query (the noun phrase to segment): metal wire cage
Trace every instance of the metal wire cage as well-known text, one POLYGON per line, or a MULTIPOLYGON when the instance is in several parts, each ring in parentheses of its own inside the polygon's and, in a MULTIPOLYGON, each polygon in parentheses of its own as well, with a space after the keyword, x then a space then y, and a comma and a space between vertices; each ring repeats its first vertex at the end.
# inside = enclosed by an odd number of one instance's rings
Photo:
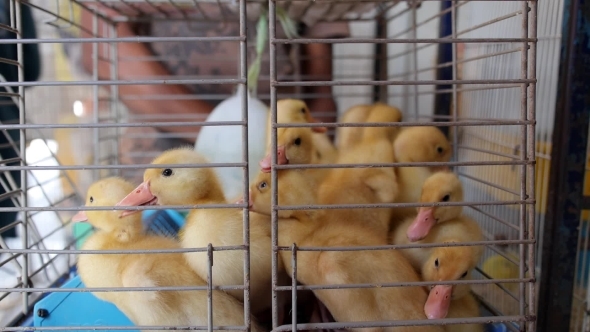
MULTIPOLYGON (((381 101, 401 107, 405 121, 387 125, 399 127, 437 125, 448 134, 454 149, 451 163, 420 163, 381 165, 324 165, 320 167, 384 167, 449 165, 461 178, 465 191, 464 212, 476 220, 484 231, 485 241, 466 245, 485 245, 485 252, 472 280, 453 281, 446 284, 469 284, 481 306, 481 317, 415 321, 341 322, 314 324, 297 320, 298 291, 345 288, 408 287, 408 283, 340 285, 297 285, 295 280, 291 286, 281 286, 273 279, 272 327, 274 331, 487 323, 489 328, 534 331, 535 325, 538 223, 543 221, 544 210, 534 197, 546 198, 546 181, 535 175, 535 161, 543 156, 535 141, 550 138, 553 109, 542 109, 543 118, 537 119, 537 44, 545 55, 556 47, 552 38, 539 42, 537 36, 538 11, 545 17, 560 17, 561 1, 539 4, 533 0, 421 1, 278 0, 274 1, 138 0, 9 0, 8 19, 0 28, 16 35, 17 58, 3 60, 19 69, 18 79, 0 83, 7 90, 0 95, 18 106, 18 124, 2 123, 2 130, 19 130, 17 141, 8 138, 10 148, 19 153, 16 159, 3 158, 0 182, 13 206, 2 208, 3 212, 18 211, 18 220, 0 228, 0 233, 18 228, 18 236, 0 242, 0 266, 8 276, 0 292, 0 319, 6 331, 31 330, 81 330, 79 325, 31 326, 31 316, 47 315, 33 310, 35 302, 54 294, 130 290, 122 288, 112 289, 72 288, 63 284, 76 276, 76 255, 89 254, 79 249, 79 242, 93 230, 72 228, 70 218, 84 201, 85 192, 92 181, 118 174, 137 181, 158 152, 134 147, 139 143, 164 138, 181 145, 196 138, 199 126, 221 126, 225 123, 205 122, 207 114, 169 111, 187 101, 202 100, 216 103, 230 96, 235 86, 247 87, 247 69, 251 62, 248 52, 256 43, 249 24, 268 6, 268 57, 263 58, 261 80, 269 86, 257 95, 270 106, 272 150, 276 151, 276 128, 314 125, 277 124, 276 100, 293 97, 309 101, 334 98, 339 113, 354 105, 381 101), (301 33, 296 36, 284 36, 277 18, 282 9, 308 27, 324 23, 346 23, 350 28, 350 36, 324 37, 301 33), (220 46, 223 56, 208 60, 235 65, 235 72, 201 72, 185 69, 208 58, 189 59, 185 48, 208 44, 211 49, 222 43, 233 44, 235 54, 220 46), (23 45, 38 44, 45 60, 42 80, 25 81, 23 45), (302 65, 315 59, 305 48, 309 44, 329 46, 332 75, 309 74, 302 65), (279 309, 275 299, 278 292, 291 292, 293 321, 278 327, 279 309), (21 14, 24 7, 34 12, 40 37, 23 40, 21 14), (169 71, 128 73, 126 65, 163 62, 169 71), (122 48, 134 43, 151 43, 152 56, 123 54, 122 48), (133 110, 139 100, 153 104, 161 111, 139 114, 133 110), (220 29, 216 35, 204 34, 200 22, 210 22, 220 29), (120 26, 131 23, 137 35, 121 35, 120 26), (508 272, 499 274, 498 259, 508 265, 508 272), (537 136, 536 121, 547 127, 537 136), (180 93, 168 87, 192 86, 180 93), (238 29, 225 29, 224 23, 234 23, 238 29), (21 185, 17 184, 15 171, 20 173, 21 185), (189 128, 181 132, 169 128, 189 128), (166 48, 182 49, 175 53, 166 48)), ((292 263, 296 267, 298 254, 307 251, 401 250, 421 245, 333 248, 278 247, 278 202, 277 174, 281 169, 319 166, 277 165, 277 154, 272 155, 272 232, 273 270, 278 270, 278 251, 292 251, 292 263)), ((244 212, 244 243, 188 249, 211 254, 226 250, 244 251, 244 285, 195 287, 159 288, 155 290, 185 290, 244 289, 244 325, 231 330, 250 330, 249 256, 249 219, 244 212)), ((245 94, 241 100, 241 120, 226 124, 243 127, 242 155, 233 163, 214 167, 243 167, 243 194, 248 197, 248 168, 259 166, 248 164, 248 102, 245 94)), ((420 203, 289 207, 293 209, 310 209, 418 207, 420 203)), ((550 79, 558 64, 558 57, 546 58, 548 84, 542 87, 542 98, 554 98, 555 83, 550 79)), ((223 329, 212 322, 211 303, 209 307, 209 326, 141 327, 145 330, 188 329, 223 329)), ((84 329, 128 330, 136 327, 88 323, 84 329)), ((149 206, 137 210, 187 210, 195 206, 149 206)), ((248 209, 246 204, 227 204, 214 207, 248 209)), ((333 132, 343 123, 323 123, 333 132)), ((553 32, 550 27, 541 32, 549 37, 553 32)), ((2 40, 1 45, 16 43, 12 40, 2 40)), ((101 207, 94 210, 110 210, 118 207, 101 207)), ((326 108, 323 116, 334 117, 326 108)))

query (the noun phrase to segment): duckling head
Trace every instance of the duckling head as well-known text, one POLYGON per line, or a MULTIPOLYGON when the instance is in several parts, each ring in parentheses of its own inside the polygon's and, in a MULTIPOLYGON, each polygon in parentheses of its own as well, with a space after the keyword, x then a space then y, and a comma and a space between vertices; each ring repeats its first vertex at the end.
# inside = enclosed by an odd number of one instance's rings
MULTIPOLYGON (((312 163, 314 153, 316 153, 316 150, 313 144, 312 131, 308 128, 277 128, 277 165, 292 164, 308 164, 312 163)), ((262 171, 267 173, 271 171, 271 151, 259 163, 262 171)))
MULTIPOLYGON (((184 205, 197 204, 205 202, 224 202, 225 198, 219 181, 213 168, 203 166, 208 161, 190 147, 169 150, 163 153, 151 163, 156 167, 147 169, 144 173, 144 182, 128 194, 118 205, 125 206, 168 205, 184 205)), ((135 212, 133 211, 125 211, 122 216, 135 212)))
MULTIPOLYGON (((455 246, 451 247, 444 247, 434 248, 431 255, 422 267, 422 276, 424 281, 447 281, 466 280, 471 278, 471 272, 475 266, 473 257, 474 253, 473 247, 465 246, 455 246)), ((431 286, 429 295, 424 308, 426 316, 430 319, 441 319, 446 317, 452 300, 460 298, 469 293, 471 287, 467 284, 459 285, 437 285, 431 286)))
MULTIPOLYGON (((277 101, 277 123, 319 123, 320 121, 313 117, 307 105, 303 100, 295 99, 282 99, 277 101)), ((311 130, 318 133, 325 133, 328 129, 325 127, 312 127, 311 130)))
MULTIPOLYGON (((118 218, 121 211, 113 210, 89 210, 87 211, 79 211, 72 219, 73 222, 79 222, 86 221, 99 230, 109 233, 117 233, 117 237, 122 240, 142 230, 141 215, 139 214, 127 216, 123 218, 118 218)), ((133 189, 133 185, 124 179, 117 177, 110 177, 98 181, 92 184, 88 189, 85 201, 85 206, 90 207, 111 207, 116 205, 118 201, 122 199, 133 189)))
MULTIPOLYGON (((448 162, 451 157, 451 150, 449 141, 445 136, 438 128, 430 126, 419 126, 417 127, 408 127, 403 129, 395 139, 394 144, 394 149, 395 157, 398 162, 408 163, 413 162, 448 162)), ((432 167, 433 171, 448 169, 448 167, 432 167)))
MULTIPOLYGON (((457 176, 451 172, 437 172, 427 178, 422 187, 420 203, 458 202, 463 201, 463 188, 461 183, 457 176)), ((407 230, 407 237, 412 242, 420 240, 426 237, 432 227, 438 223, 454 219, 462 214, 462 206, 437 206, 433 207, 422 207, 418 208, 418 214, 407 230)))
MULTIPOLYGON (((289 169, 278 171, 277 177, 278 187, 278 203, 281 206, 298 205, 311 205, 315 203, 315 194, 309 178, 302 170, 289 169)), ((271 198, 272 192, 271 173, 260 172, 250 187, 250 210, 262 214, 271 215, 271 198)), ((303 213, 312 214, 314 210, 305 211, 289 210, 284 210, 280 209, 278 213, 279 218, 289 218, 298 213, 303 213)))

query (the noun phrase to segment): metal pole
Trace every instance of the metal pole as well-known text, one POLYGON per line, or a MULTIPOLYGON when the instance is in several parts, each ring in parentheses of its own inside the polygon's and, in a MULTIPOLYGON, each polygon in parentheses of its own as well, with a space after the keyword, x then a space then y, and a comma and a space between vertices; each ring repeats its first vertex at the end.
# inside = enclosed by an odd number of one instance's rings
POLYGON ((547 213, 544 225, 541 258, 541 272, 539 289, 537 330, 542 332, 557 331, 568 331, 571 318, 571 310, 575 275, 577 243, 578 239, 581 211, 584 207, 583 188, 590 113, 590 103, 587 97, 588 75, 590 71, 590 53, 587 42, 590 38, 590 11, 586 0, 564 0, 564 7, 558 88, 552 144, 547 213))

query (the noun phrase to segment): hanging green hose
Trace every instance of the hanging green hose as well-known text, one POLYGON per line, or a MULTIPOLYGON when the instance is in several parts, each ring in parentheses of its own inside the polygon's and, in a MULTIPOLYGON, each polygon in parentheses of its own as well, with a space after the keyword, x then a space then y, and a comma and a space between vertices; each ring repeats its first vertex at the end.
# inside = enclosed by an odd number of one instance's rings
MULTIPOLYGON (((261 63, 262 55, 268 40, 268 22, 267 17, 268 11, 266 7, 262 7, 259 19, 257 23, 256 50, 256 57, 249 69, 247 81, 250 93, 256 95, 257 90, 258 78, 260 74, 261 63)), ((280 23, 287 37, 291 39, 299 36, 298 35, 296 25, 294 21, 289 17, 284 9, 279 6, 276 6, 276 13, 280 23)))

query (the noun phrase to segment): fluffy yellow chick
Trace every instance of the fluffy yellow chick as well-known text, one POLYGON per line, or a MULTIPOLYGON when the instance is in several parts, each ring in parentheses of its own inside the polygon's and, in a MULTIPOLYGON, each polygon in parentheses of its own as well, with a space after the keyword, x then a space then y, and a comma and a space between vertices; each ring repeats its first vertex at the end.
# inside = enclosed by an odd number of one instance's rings
MULTIPOLYGON (((392 203, 398 194, 398 188, 394 167, 365 167, 363 168, 338 168, 332 169, 319 188, 318 192, 319 202, 323 204, 361 204, 392 203)), ((338 160, 338 164, 381 163, 394 163, 392 140, 398 129, 394 127, 367 127, 363 129, 361 141, 352 148, 341 154, 338 160)), ((391 209, 382 208, 380 209, 370 208, 368 209, 335 209, 330 212, 342 220, 350 220, 366 225, 386 237, 388 232, 391 209)), ((387 107, 373 107, 366 122, 394 122, 400 119, 399 113, 387 107)))
MULTIPOLYGON (((336 146, 340 152, 348 149, 355 145, 359 142, 362 136, 363 127, 338 127, 336 131, 336 146)), ((364 123, 370 112, 372 105, 364 104, 359 105, 355 105, 344 112, 340 120, 341 123, 364 123)))
MULTIPOLYGON (((451 157, 451 152, 450 143, 441 131, 437 127, 421 126, 419 127, 409 127, 403 128, 395 139, 394 144, 394 153, 396 161, 401 163, 424 162, 448 162, 451 157)), ((415 203, 419 201, 423 182, 435 172, 446 169, 448 167, 427 167, 419 166, 417 167, 397 167, 396 172, 399 185, 399 194, 395 201, 397 203, 415 203)), ((392 218, 393 223, 414 215, 416 209, 412 208, 394 208, 392 218)))
MULTIPOLYGON (((143 182, 118 204, 123 206, 160 205, 228 204, 227 203, 213 168, 159 168, 158 164, 207 164, 205 158, 189 148, 167 150, 152 162, 155 168, 146 169, 143 182)), ((243 211, 239 209, 227 208, 223 209, 192 209, 187 217, 185 226, 180 234, 182 247, 187 248, 207 247, 210 242, 214 246, 234 246, 243 245, 243 211)), ((271 305, 272 296, 271 289, 271 227, 270 217, 250 212, 250 285, 251 309, 254 314, 258 314, 268 309, 271 305)), ((213 285, 244 285, 244 253, 240 250, 227 250, 223 251, 215 251, 213 257, 213 285)), ((185 258, 192 269, 204 279, 208 274, 208 260, 206 251, 195 253, 185 253, 185 258)), ((226 292, 243 302, 244 290, 229 290, 226 292)))
MULTIPOLYGON (((313 164, 317 164, 318 158, 314 158, 319 153, 315 146, 311 130, 308 128, 279 128, 277 131, 277 164, 281 165, 288 164, 302 165, 313 164)), ((318 168, 314 169, 304 169, 311 176, 317 184, 322 183, 330 171, 328 168, 318 168)), ((259 163, 262 172, 271 172, 271 154, 269 153, 259 163)))
MULTIPOLYGON (((392 243, 397 244, 407 244, 412 242, 420 244, 474 242, 483 240, 483 235, 481 229, 477 223, 468 217, 462 215, 462 206, 440 206, 438 207, 421 207, 416 219, 409 218, 396 227, 392 235, 392 243)), ((402 251, 416 270, 421 271, 422 276, 425 281, 449 281, 469 278, 483 252, 483 246, 456 246, 448 247, 403 249, 402 251)), ((425 305, 425 313, 429 318, 460 317, 479 317, 478 308, 469 294, 470 287, 466 285, 437 285, 431 289, 428 299, 425 305)), ((461 202, 463 198, 462 186, 456 175, 450 172, 437 172, 427 179, 424 184, 420 202, 424 203, 445 202, 461 202)), ((458 325, 452 327, 452 331, 464 331, 481 330, 481 326, 458 325)))
MULTIPOLYGON (((421 274, 424 281, 445 281, 466 280, 471 279, 471 274, 481 256, 481 249, 477 247, 465 247, 447 247, 433 248, 429 257, 422 267, 421 274)), ((479 306, 477 302, 470 293, 471 287, 465 283, 461 285, 436 285, 431 288, 424 308, 426 316, 431 319, 454 318, 467 318, 480 317, 479 306)), ((446 325, 445 330, 450 332, 452 331, 465 332, 478 331, 483 332, 483 324, 460 324, 458 325, 446 325)), ((451 243, 456 242, 451 240, 444 243, 451 243)))
MULTIPOLYGON (((346 111, 341 120, 342 123, 357 123, 380 122, 402 122, 402 113, 397 107, 391 106, 380 102, 370 105, 358 105, 353 107, 346 111), (386 114, 385 116, 375 116, 375 112, 386 114)), ((356 145, 363 140, 363 136, 367 133, 379 133, 382 129, 375 127, 368 131, 363 127, 340 127, 338 130, 337 143, 338 149, 344 153, 356 145)), ((399 131, 398 127, 386 130, 393 140, 399 131)))
MULTIPOLYGON (((418 275, 399 251, 389 250, 385 251, 351 251, 347 252, 327 251, 298 251, 297 281, 307 285, 369 283, 402 282, 420 281, 418 275)), ((327 308, 336 320, 341 322, 426 319, 423 309, 427 296, 423 287, 388 287, 372 289, 348 289, 314 290, 314 294, 327 308)), ((279 210, 278 242, 280 246, 290 246, 294 243, 300 247, 348 247, 372 245, 382 245, 386 243, 379 234, 355 222, 347 222, 321 210, 279 210)), ((278 199, 281 206, 312 204, 317 204, 313 183, 304 172, 297 170, 281 170, 278 174, 278 199)), ((261 172, 250 188, 251 210, 264 214, 271 214, 271 183, 270 174, 261 172)), ((439 326, 351 329, 353 331, 443 331, 439 326)), ((292 274, 291 251, 281 251, 280 255, 288 273, 292 274)))
MULTIPOLYGON (((319 123, 320 121, 313 117, 308 107, 304 101, 297 99, 282 99, 277 101, 277 123, 319 123)), ((334 163, 337 156, 337 151, 327 135, 327 127, 313 127, 309 128, 312 132, 312 139, 317 151, 315 153, 313 163, 334 163)), ((271 118, 269 113, 267 124, 267 155, 271 145, 271 118)), ((282 129, 277 127, 277 134, 282 129)))
MULTIPOLYGON (((165 254, 131 254, 81 254, 78 261, 78 271, 83 282, 88 288, 105 287, 161 287, 204 286, 208 284, 190 269, 181 253, 165 254)), ((192 325, 207 326, 207 291, 195 291, 95 292, 96 296, 106 301, 114 303, 133 322, 139 326, 185 326, 192 325)), ((82 250, 129 250, 180 249, 179 244, 173 239, 145 234, 142 229, 141 214, 135 214, 119 218, 120 211, 104 210, 92 210, 85 212, 80 212, 74 216, 73 221, 89 221, 97 230, 83 245, 82 250)), ((134 188, 131 184, 120 178, 113 177, 101 180, 91 185, 87 192, 86 207, 113 206, 134 188)), ((213 324, 219 326, 239 326, 244 324, 244 315, 242 303, 221 291, 213 291, 213 324)), ((256 331, 262 330, 254 320, 251 327, 256 331)))

